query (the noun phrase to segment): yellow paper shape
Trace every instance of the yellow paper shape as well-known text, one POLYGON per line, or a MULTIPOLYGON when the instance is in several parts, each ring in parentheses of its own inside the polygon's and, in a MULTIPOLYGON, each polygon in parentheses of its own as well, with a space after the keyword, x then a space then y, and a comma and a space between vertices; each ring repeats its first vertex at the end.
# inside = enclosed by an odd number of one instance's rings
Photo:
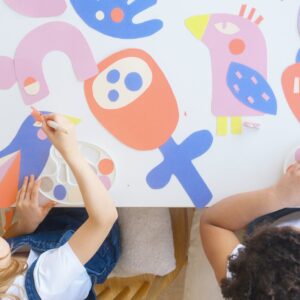
POLYGON ((210 19, 210 15, 197 15, 199 16, 194 16, 189 18, 185 20, 185 24, 188 29, 195 37, 197 39, 201 40, 205 32, 210 19))
POLYGON ((227 135, 228 131, 227 130, 227 117, 217 117, 217 130, 216 134, 219 136, 223 136, 227 135))
POLYGON ((77 125, 81 122, 81 119, 78 118, 73 116, 68 115, 64 115, 64 117, 68 119, 72 124, 77 125))
POLYGON ((234 134, 242 134, 242 118, 240 117, 231 117, 231 133, 234 134))

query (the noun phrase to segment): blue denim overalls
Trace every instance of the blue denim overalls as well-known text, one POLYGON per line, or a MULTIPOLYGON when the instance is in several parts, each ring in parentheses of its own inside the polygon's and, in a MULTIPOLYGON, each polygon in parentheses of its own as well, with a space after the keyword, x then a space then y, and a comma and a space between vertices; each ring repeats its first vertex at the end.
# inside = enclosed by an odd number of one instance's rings
MULTIPOLYGON (((48 250, 60 247, 68 241, 72 235, 88 217, 86 210, 83 208, 56 208, 51 210, 46 219, 42 222, 34 233, 13 238, 7 240, 10 245, 13 253, 14 252, 22 247, 27 246, 31 249, 40 254, 48 250)), ((116 222, 105 241, 90 261, 85 266, 87 272, 91 278, 92 284, 104 282, 116 264, 120 255, 120 235, 118 222, 116 222)), ((33 273, 37 260, 36 260, 26 272, 25 281, 25 288, 29 300, 41 300, 36 290, 34 282, 33 273)), ((97 299, 92 288, 86 299, 91 300, 97 299)))
POLYGON ((270 224, 283 217, 287 215, 291 214, 300 210, 299 208, 285 208, 280 210, 260 217, 251 222, 247 227, 246 233, 249 235, 250 233, 251 235, 257 226, 258 228, 261 224, 262 225, 270 224))

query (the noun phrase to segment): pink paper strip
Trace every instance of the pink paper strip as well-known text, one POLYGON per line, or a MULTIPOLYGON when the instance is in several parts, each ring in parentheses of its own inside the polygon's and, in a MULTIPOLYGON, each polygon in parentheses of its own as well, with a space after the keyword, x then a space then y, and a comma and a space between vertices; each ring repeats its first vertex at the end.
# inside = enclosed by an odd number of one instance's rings
MULTIPOLYGON (((98 73, 98 69, 92 53, 84 37, 78 29, 68 23, 60 22, 52 22, 41 26, 33 30, 23 39, 16 50, 15 61, 15 70, 21 93, 25 104, 30 105, 48 96, 49 92, 42 68, 42 64, 43 60, 47 54, 53 51, 63 51, 70 59, 76 76, 81 81, 88 79, 98 73)), ((59 70, 59 66, 56 68, 59 70)))
POLYGON ((66 9, 66 4, 65 0, 4 0, 4 2, 14 10, 19 13, 26 16, 33 17, 48 17, 61 15, 66 9))

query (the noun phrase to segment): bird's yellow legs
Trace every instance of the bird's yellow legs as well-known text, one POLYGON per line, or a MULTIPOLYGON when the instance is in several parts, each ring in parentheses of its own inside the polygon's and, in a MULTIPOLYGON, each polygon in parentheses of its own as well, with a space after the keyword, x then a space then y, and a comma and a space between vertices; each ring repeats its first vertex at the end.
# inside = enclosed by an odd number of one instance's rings
POLYGON ((242 118, 240 117, 231 117, 231 133, 236 135, 241 134, 242 134, 242 118))
MULTIPOLYGON (((228 134, 228 117, 220 116, 221 117, 217 117, 217 135, 220 136, 224 136, 228 134)), ((242 133, 242 119, 243 118, 234 116, 234 117, 229 118, 231 119, 231 133, 237 135, 242 133)))
POLYGON ((223 136, 227 135, 228 131, 228 124, 227 119, 229 118, 225 117, 217 117, 217 135, 219 136, 223 136))

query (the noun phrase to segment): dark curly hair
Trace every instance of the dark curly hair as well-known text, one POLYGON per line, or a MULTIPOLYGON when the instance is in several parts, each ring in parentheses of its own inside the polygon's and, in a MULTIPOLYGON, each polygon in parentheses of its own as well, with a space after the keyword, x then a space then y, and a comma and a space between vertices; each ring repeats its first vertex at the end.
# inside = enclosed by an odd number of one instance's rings
POLYGON ((291 227, 277 227, 269 225, 265 225, 256 229, 251 235, 245 237, 244 243, 245 247, 240 249, 238 256, 231 256, 229 259, 229 265, 228 270, 232 273, 232 278, 226 278, 221 281, 221 287, 223 295, 226 299, 239 300, 300 300, 300 233, 291 227))

